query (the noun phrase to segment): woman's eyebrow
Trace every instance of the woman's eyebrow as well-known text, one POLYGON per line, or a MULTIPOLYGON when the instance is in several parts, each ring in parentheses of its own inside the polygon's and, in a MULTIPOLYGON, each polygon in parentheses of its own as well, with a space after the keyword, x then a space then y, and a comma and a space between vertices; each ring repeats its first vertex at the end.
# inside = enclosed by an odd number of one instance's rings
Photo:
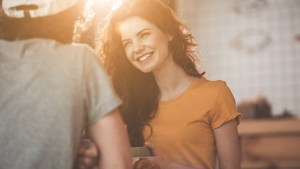
POLYGON ((145 28, 143 29, 136 34, 139 35, 145 31, 147 30, 151 30, 149 28, 145 28))

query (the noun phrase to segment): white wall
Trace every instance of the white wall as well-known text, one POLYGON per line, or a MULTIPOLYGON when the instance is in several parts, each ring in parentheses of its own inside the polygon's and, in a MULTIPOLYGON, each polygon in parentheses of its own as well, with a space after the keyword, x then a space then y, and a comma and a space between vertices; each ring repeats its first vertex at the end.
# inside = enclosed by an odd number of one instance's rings
POLYGON ((244 100, 254 99, 258 96, 265 96, 272 105, 273 113, 275 115, 281 114, 284 109, 291 111, 295 115, 300 116, 300 0, 177 0, 177 11, 179 15, 189 26, 193 34, 200 45, 198 50, 202 63, 201 67, 207 72, 207 77, 211 79, 222 79, 226 81, 233 92, 238 103, 244 100))

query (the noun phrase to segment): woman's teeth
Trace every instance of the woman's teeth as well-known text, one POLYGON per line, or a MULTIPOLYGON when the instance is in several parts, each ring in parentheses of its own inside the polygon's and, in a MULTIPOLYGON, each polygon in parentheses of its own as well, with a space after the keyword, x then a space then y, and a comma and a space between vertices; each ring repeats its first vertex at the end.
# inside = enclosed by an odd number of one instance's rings
POLYGON ((150 54, 147 54, 142 56, 138 58, 137 57, 137 61, 141 62, 149 58, 150 56, 150 54))

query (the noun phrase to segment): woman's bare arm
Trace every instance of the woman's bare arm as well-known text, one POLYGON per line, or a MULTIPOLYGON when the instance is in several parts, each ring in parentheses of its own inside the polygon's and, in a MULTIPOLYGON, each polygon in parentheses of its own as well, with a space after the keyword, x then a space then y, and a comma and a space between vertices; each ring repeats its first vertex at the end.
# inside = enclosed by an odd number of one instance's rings
POLYGON ((240 169, 240 146, 238 136, 237 125, 237 121, 235 120, 231 120, 220 127, 216 129, 214 129, 214 132, 216 143, 218 155, 220 167, 220 169, 240 169))

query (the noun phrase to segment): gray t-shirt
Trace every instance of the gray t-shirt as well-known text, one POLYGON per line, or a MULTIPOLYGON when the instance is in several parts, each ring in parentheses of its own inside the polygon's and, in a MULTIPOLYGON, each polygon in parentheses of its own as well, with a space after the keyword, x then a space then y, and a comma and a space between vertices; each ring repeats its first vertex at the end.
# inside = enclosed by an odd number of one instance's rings
POLYGON ((73 165, 82 132, 86 126, 91 124, 100 119, 120 104, 120 100, 115 94, 112 88, 109 80, 104 70, 91 49, 86 45, 66 45, 58 43, 52 40, 40 39, 31 39, 12 42, 0 40, 0 169, 71 169, 73 165))

